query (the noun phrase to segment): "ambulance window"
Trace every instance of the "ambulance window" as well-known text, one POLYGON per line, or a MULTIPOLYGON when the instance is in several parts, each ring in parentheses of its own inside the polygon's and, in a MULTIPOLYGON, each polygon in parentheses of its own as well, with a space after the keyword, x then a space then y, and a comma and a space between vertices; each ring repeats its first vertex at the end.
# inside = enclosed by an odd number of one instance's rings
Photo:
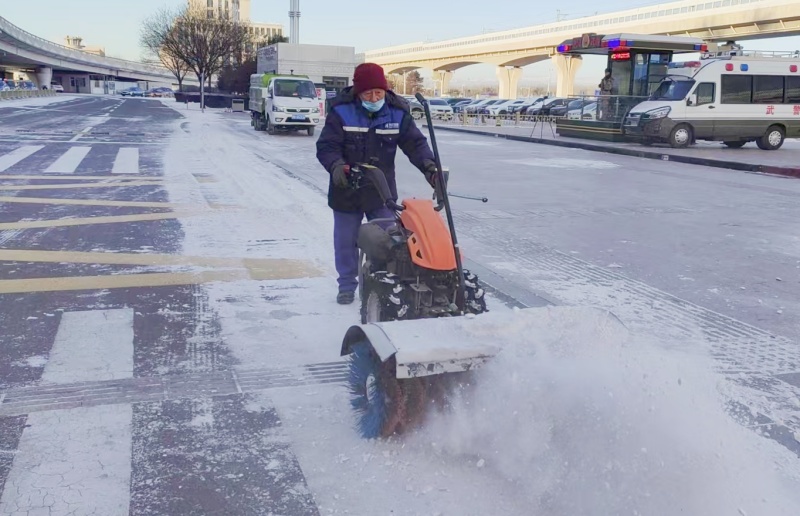
POLYGON ((752 76, 738 75, 723 74, 721 78, 722 79, 721 92, 721 102, 724 104, 747 104, 751 103, 752 89, 752 76))
POLYGON ((792 104, 800 104, 800 77, 794 76, 786 76, 786 102, 792 104))
POLYGON ((784 96, 784 76, 761 76, 757 75, 754 77, 753 94, 753 102, 758 103, 769 104, 782 103, 784 96))
POLYGON ((698 85, 696 92, 697 94, 697 105, 712 104, 715 100, 715 83, 702 83, 698 85))

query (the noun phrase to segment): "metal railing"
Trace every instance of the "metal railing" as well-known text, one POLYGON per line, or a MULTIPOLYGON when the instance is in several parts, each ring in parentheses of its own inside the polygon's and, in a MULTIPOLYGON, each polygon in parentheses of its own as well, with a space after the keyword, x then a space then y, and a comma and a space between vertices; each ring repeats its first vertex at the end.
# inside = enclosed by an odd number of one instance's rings
POLYGON ((555 108, 557 114, 536 112, 530 114, 514 113, 503 113, 503 107, 494 114, 486 109, 484 112, 472 113, 456 112, 446 116, 440 114, 438 122, 457 125, 504 126, 523 126, 543 123, 552 123, 560 119, 579 120, 587 122, 604 122, 621 123, 631 108, 649 97, 643 96, 635 96, 613 95, 607 96, 576 95, 569 97, 573 101, 582 100, 581 107, 569 110, 555 108))
POLYGON ((49 90, 4 90, 0 91, 0 101, 23 99, 29 98, 50 97, 56 96, 57 92, 54 90, 47 89, 49 90))
POLYGON ((44 54, 57 59, 94 67, 117 73, 109 73, 109 75, 120 75, 119 72, 129 72, 161 79, 166 78, 173 80, 174 76, 165 68, 144 63, 116 58, 99 56, 52 42, 30 33, 14 25, 4 18, 0 16, 0 36, 7 34, 11 38, 44 54))

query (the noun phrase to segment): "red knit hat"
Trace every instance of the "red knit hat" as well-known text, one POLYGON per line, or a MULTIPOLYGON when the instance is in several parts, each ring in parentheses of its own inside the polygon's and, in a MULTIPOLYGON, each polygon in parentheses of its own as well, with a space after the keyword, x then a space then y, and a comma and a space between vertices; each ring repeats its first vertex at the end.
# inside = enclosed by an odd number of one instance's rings
POLYGON ((358 94, 364 91, 377 88, 385 90, 389 90, 389 86, 383 69, 380 65, 373 63, 362 63, 356 67, 353 80, 353 93, 358 94))

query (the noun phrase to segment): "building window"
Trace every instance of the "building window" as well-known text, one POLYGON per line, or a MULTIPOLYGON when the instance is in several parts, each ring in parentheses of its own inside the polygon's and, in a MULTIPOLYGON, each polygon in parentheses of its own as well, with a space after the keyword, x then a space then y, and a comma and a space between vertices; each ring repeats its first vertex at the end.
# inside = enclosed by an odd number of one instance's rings
POLYGON ((209 8, 213 8, 214 6, 213 4, 214 0, 207 0, 207 7, 209 8))

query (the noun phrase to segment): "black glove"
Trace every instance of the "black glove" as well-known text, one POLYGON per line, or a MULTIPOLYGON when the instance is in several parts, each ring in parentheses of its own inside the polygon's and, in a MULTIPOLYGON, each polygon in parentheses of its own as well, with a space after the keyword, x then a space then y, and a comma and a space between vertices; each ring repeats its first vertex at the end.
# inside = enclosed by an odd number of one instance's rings
POLYGON ((424 168, 423 173, 427 181, 432 187, 432 188, 436 188, 436 179, 437 169, 435 161, 426 160, 424 163, 424 168))
POLYGON ((333 169, 331 173, 333 183, 337 186, 344 188, 348 187, 349 183, 347 175, 349 168, 346 164, 337 164, 333 169))

